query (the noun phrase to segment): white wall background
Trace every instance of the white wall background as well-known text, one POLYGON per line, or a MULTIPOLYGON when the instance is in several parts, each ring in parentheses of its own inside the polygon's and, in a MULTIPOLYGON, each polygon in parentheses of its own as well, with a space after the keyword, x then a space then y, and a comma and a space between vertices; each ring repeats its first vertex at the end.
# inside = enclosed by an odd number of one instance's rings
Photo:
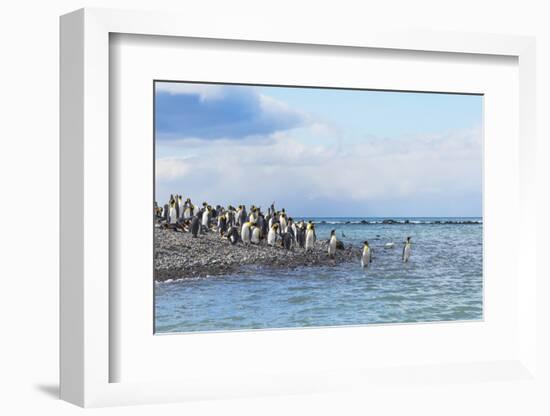
MULTIPOLYGON (((429 0, 303 2, 282 0, 268 2, 237 0, 227 1, 113 0, 109 1, 22 0, 3 3, 0 7, 0 114, 1 242, 0 331, 0 414, 74 414, 83 410, 56 399, 58 378, 58 63, 58 16, 83 6, 175 10, 192 13, 207 24, 212 13, 225 15, 228 19, 243 13, 253 19, 262 16, 285 25, 296 25, 306 31, 309 25, 322 25, 330 32, 344 26, 355 25, 359 27, 377 25, 445 30, 536 35, 538 43, 538 77, 539 187, 542 192, 539 203, 540 222, 539 237, 540 275, 550 277, 550 271, 542 256, 549 231, 547 220, 550 210, 548 195, 550 122, 550 29, 545 1, 464 0, 452 2, 429 0)), ((547 303, 538 302, 542 318, 539 322, 540 360, 546 385, 491 383, 480 386, 462 384, 400 389, 388 388, 387 392, 373 397, 367 392, 344 392, 320 396, 279 397, 166 405, 93 410, 96 414, 147 414, 154 412, 177 414, 337 414, 441 414, 454 415, 483 414, 550 414, 550 405, 547 401, 550 345, 550 309, 547 303)), ((538 289, 542 301, 550 293, 550 284, 543 280, 538 289)))

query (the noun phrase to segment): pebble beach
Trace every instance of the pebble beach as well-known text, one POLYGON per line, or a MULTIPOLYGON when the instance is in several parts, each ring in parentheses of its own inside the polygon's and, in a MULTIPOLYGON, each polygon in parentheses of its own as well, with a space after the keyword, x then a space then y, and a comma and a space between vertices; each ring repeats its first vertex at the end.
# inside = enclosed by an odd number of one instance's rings
POLYGON ((253 265, 276 269, 281 268, 289 269, 305 266, 329 266, 348 262, 359 261, 360 252, 357 248, 347 247, 337 249, 334 258, 327 255, 328 240, 317 240, 313 249, 307 252, 301 248, 295 247, 291 250, 287 250, 279 245, 271 246, 263 239, 259 245, 252 244, 246 245, 240 243, 233 245, 226 238, 220 238, 219 233, 211 231, 193 238, 192 234, 155 227, 155 281, 160 282, 179 279, 225 275, 238 272, 241 267, 253 265))

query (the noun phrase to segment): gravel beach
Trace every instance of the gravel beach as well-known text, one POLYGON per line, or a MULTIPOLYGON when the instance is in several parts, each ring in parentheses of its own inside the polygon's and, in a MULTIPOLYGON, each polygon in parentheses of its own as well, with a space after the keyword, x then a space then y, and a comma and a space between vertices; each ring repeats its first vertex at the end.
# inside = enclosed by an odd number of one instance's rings
POLYGON ((155 280, 159 282, 174 279, 214 276, 237 272, 243 266, 256 265, 264 267, 283 268, 293 268, 305 266, 329 266, 346 262, 359 261, 360 251, 357 247, 353 248, 347 246, 342 249, 337 249, 334 258, 330 258, 327 253, 328 241, 319 239, 315 244, 314 250, 307 252, 303 249, 296 247, 291 250, 286 250, 279 245, 271 247, 263 239, 260 245, 251 244, 246 246, 241 242, 233 245, 225 238, 221 238, 217 232, 209 232, 194 238, 188 233, 159 228, 155 228, 155 280))

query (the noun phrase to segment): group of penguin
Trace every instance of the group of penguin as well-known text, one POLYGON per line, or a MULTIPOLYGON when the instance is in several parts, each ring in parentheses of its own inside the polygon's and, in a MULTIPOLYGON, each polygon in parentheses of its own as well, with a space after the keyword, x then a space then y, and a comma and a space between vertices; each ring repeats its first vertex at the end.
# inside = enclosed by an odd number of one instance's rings
MULTIPOLYGON (((315 224, 311 221, 295 221, 286 214, 284 207, 279 211, 275 209, 273 202, 264 215, 260 207, 251 206, 248 213, 245 205, 240 205, 236 208, 230 205, 226 208, 219 205, 213 207, 204 201, 201 206, 193 204, 189 197, 184 201, 181 195, 176 194, 170 196, 169 201, 161 207, 155 201, 154 214, 156 218, 164 227, 191 233, 194 238, 203 233, 216 230, 222 238, 227 238, 233 246, 241 240, 244 245, 254 244, 259 245, 262 239, 266 239, 268 245, 273 246, 279 244, 288 251, 294 247, 302 248, 308 251, 313 250, 316 240, 315 224)), ((361 259, 361 266, 366 269, 372 261, 373 253, 368 241, 364 241, 361 259)), ((328 255, 334 258, 338 244, 335 230, 332 229, 328 244, 328 255)), ((411 255, 411 237, 407 237, 403 250, 402 260, 407 263, 411 255)))

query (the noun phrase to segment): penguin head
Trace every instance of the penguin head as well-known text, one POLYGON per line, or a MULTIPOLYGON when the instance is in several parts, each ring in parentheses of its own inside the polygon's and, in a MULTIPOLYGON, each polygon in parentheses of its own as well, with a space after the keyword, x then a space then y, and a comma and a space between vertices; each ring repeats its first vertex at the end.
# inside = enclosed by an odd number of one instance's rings
POLYGON ((335 229, 334 229, 332 230, 331 231, 331 236, 335 235, 335 229))
POLYGON ((369 244, 367 240, 364 241, 364 246, 368 248, 369 246, 369 244))
POLYGON ((412 242, 411 241, 411 237, 409 236, 407 236, 406 241, 408 243, 412 242))
POLYGON ((279 226, 279 225, 280 224, 277 223, 273 224, 272 228, 275 230, 277 230, 279 226))

